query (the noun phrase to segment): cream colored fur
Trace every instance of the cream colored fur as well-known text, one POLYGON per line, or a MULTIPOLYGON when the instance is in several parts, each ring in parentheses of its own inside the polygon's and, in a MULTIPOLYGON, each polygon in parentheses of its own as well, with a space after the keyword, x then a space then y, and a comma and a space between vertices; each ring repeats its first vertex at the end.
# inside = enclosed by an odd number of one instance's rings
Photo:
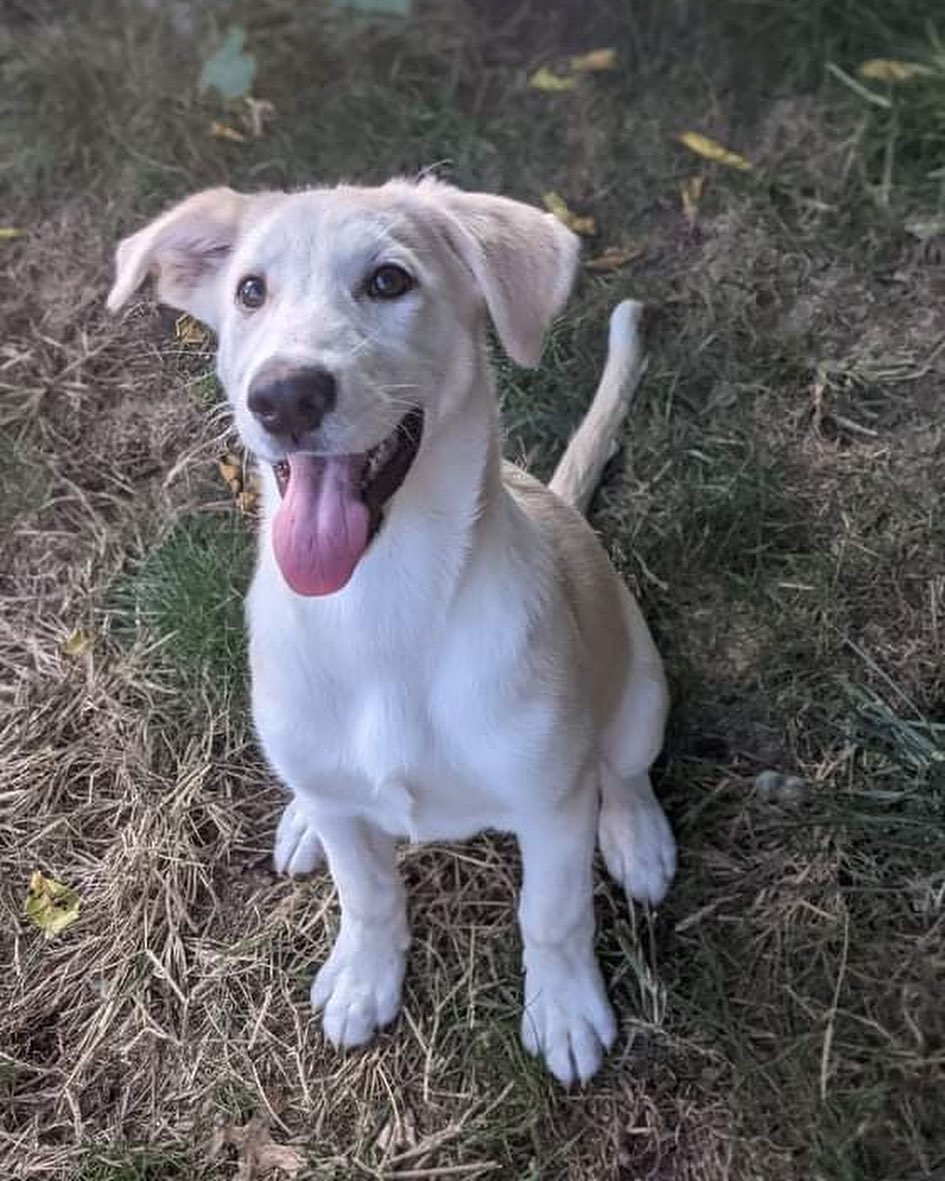
POLYGON ((524 872, 520 908, 525 975, 524 1044, 565 1084, 591 1077, 617 1030, 593 951, 592 856, 597 839, 610 872, 634 898, 659 903, 675 870, 674 840, 647 776, 662 741, 667 698, 661 663, 639 609, 581 514, 600 476, 641 369, 636 304, 620 305, 612 318, 609 359, 597 394, 548 488, 500 459, 498 412, 483 339, 487 310, 504 347, 521 363, 537 364, 543 332, 566 301, 576 267, 577 242, 556 220, 525 205, 432 182, 394 182, 377 189, 341 188, 248 196, 221 189, 195 195, 121 244, 109 307, 118 309, 151 273, 160 298, 203 319, 218 333, 218 370, 244 441, 260 460, 264 505, 257 570, 247 601, 254 719, 263 751, 291 795, 276 835, 275 862, 279 872, 308 873, 326 856, 341 903, 340 935, 313 985, 312 998, 333 1043, 362 1044, 397 1015, 409 933, 394 846, 398 840, 465 839, 488 827, 517 835, 524 872), (269 530, 280 498, 270 466, 285 454, 246 408, 247 390, 255 372, 270 362, 328 367, 338 380, 338 400, 320 428, 319 449, 326 454, 365 451, 385 438, 411 405, 425 409, 422 444, 405 481, 387 506, 384 524, 341 591, 324 597, 301 598, 288 588, 273 557, 269 530), (415 290, 395 301, 374 304, 360 297, 365 274, 383 262, 404 267, 416 280, 415 290), (250 313, 237 306, 233 292, 246 273, 265 274, 269 294, 265 306, 250 313))

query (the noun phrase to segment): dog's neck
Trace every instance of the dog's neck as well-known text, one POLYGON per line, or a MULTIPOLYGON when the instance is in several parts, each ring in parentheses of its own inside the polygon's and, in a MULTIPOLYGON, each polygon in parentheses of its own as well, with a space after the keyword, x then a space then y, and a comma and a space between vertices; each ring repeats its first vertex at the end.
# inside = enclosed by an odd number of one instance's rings
POLYGON ((477 532, 483 528, 503 497, 498 412, 489 369, 483 365, 456 411, 446 420, 434 423, 403 486, 388 507, 383 530, 365 557, 364 582, 388 582, 393 574, 418 602, 426 599, 441 614, 455 597, 477 540, 477 532))

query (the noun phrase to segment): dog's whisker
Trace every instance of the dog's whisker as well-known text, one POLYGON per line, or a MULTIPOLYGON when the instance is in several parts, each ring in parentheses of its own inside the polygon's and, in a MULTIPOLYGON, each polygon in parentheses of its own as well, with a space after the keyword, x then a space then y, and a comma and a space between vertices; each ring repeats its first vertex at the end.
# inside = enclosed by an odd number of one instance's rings
POLYGON ((224 422, 232 422, 233 418, 233 410, 229 403, 224 403, 213 406, 209 412, 208 417, 211 424, 215 426, 224 422))
MULTIPOLYGON (((417 403, 416 400, 403 397, 397 394, 388 393, 382 386, 374 390, 379 401, 386 407, 407 413, 416 408, 417 403)), ((406 388, 420 388, 418 387, 403 387, 406 388)))
POLYGON ((377 344, 381 337, 376 333, 368 333, 344 354, 344 359, 349 359, 357 355, 371 344, 377 344))
POLYGON ((415 404, 413 401, 384 393, 383 391, 378 391, 381 401, 387 406, 397 409, 401 409, 408 411, 414 408, 415 404))

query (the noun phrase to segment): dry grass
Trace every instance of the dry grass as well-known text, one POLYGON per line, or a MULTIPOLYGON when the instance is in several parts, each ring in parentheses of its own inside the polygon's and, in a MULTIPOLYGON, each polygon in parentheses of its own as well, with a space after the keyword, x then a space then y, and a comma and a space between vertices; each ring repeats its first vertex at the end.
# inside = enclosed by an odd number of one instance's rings
POLYGON ((926 165, 945 154, 934 89, 898 96, 896 127, 823 78, 824 61, 929 52, 922 3, 719 3, 710 17, 689 4, 431 5, 422 23, 369 25, 285 1, 157 8, 11 4, 1 36, 4 220, 29 229, 24 240, 0 243, 0 525, 0 693, 0 1176, 116 1181, 233 1177, 233 1150, 209 1156, 215 1128, 263 1116, 275 1141, 298 1147, 314 1177, 919 1180, 945 1171, 945 919, 945 727, 943 534, 945 329, 942 234, 919 241, 903 227, 941 215, 939 184, 926 165), (165 201, 203 183, 290 184, 340 176, 375 179, 447 159, 456 180, 533 199, 549 187, 598 217, 603 244, 640 245, 638 263, 617 275, 585 278, 536 375, 499 360, 509 451, 546 473, 595 379, 606 309, 627 294, 652 304, 651 366, 622 455, 596 504, 595 521, 658 631, 675 691, 673 730, 659 777, 682 843, 680 881, 658 916, 632 914, 600 878, 600 954, 623 1027, 620 1045, 593 1086, 563 1095, 519 1049, 515 849, 501 839, 404 852, 415 933, 403 1017, 367 1052, 338 1055, 326 1049, 307 1006, 307 985, 337 922, 329 883, 276 880, 268 862, 281 793, 255 754, 246 716, 239 611, 252 535, 214 470, 226 425, 215 406, 208 347, 175 341, 172 318, 143 302, 118 325, 101 313, 113 241, 165 201), (232 13, 244 17, 261 64, 257 91, 278 107, 267 137, 245 148, 206 137, 213 106, 192 92, 200 59, 232 13), (726 140, 762 166, 748 179, 711 169, 695 228, 680 213, 677 182, 701 169, 670 138, 690 125, 726 140), (622 69, 561 97, 529 91, 524 80, 535 62, 608 43, 618 47, 622 69), (34 867, 70 884, 83 900, 80 921, 47 941, 21 917, 26 884, 34 867), (754 788, 764 769, 799 777, 794 790, 754 788), (59 647, 78 628, 93 642, 76 657, 59 647))

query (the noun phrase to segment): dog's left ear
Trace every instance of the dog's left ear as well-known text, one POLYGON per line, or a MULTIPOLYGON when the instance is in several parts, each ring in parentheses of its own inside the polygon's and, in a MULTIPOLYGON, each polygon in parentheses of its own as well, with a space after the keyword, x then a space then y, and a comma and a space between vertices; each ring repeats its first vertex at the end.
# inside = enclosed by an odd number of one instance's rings
POLYGON ((421 192, 448 215, 448 235, 453 246, 473 275, 481 291, 502 344, 511 357, 521 365, 533 367, 539 363, 544 333, 567 301, 575 276, 580 246, 578 238, 554 216, 517 201, 486 194, 464 192, 436 181, 424 181, 418 186, 421 192))

